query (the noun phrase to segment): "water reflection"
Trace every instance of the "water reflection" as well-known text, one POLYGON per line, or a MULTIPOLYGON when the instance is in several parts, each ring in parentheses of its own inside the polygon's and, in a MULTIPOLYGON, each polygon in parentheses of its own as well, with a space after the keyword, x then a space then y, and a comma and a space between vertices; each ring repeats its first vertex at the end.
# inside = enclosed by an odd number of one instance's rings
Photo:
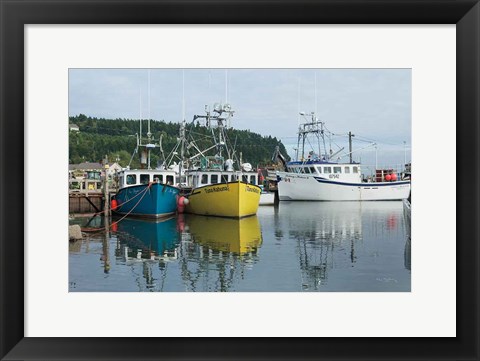
POLYGON ((255 252, 262 242, 260 224, 257 216, 253 216, 240 219, 234 219, 215 217, 210 217, 190 214, 186 216, 186 223, 192 240, 216 252, 226 252, 235 253, 240 255, 255 252))
POLYGON ((251 269, 257 258, 257 251, 261 244, 262 240, 260 225, 257 215, 240 219, 231 219, 187 214, 185 218, 185 229, 180 251, 181 273, 186 289, 190 291, 219 291, 223 292, 231 290, 245 277, 246 270, 251 269))
POLYGON ((281 202, 278 206, 259 209, 258 215, 239 220, 186 214, 156 221, 127 218, 109 228, 108 232, 90 235, 80 242, 70 245, 70 280, 75 286, 72 291, 134 291, 175 292, 182 291, 199 292, 254 291, 410 291, 410 255, 409 220, 403 212, 403 202, 281 202))
POLYGON ((130 219, 126 218, 117 224, 113 224, 112 229, 116 234, 118 242, 116 256, 122 258, 126 261, 133 259, 158 259, 164 256, 167 257, 175 252, 175 249, 179 240, 177 229, 177 222, 175 217, 171 217, 167 219, 156 220, 130 219))
MULTIPOLYGON (((402 202, 280 202, 280 210, 282 217, 282 222, 276 223, 275 236, 281 239, 284 234, 288 234, 288 238, 296 241, 296 248, 301 273, 302 291, 318 291, 328 283, 328 276, 332 269, 355 267, 359 257, 357 253, 361 251, 362 263, 365 259, 364 230, 368 235, 368 240, 374 239, 381 242, 403 232, 402 202)), ((380 246, 372 249, 368 255, 373 261, 380 256, 379 251, 380 246)))
POLYGON ((409 270, 411 270, 411 205, 409 201, 404 199, 403 204, 403 210, 406 229, 406 239, 404 255, 405 268, 409 270))

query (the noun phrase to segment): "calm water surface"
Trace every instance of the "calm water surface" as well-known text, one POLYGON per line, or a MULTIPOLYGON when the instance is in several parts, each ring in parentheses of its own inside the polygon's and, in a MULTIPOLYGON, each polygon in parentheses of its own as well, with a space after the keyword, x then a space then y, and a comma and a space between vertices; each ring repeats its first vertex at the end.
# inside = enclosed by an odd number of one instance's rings
MULTIPOLYGON (((184 214, 159 222, 134 219, 124 219, 108 233, 90 234, 82 240, 69 244, 69 291, 74 292, 84 291, 103 292, 126 291, 139 292, 193 292, 234 291, 239 292, 274 291, 313 292, 324 291, 345 292, 366 291, 409 292, 411 288, 410 245, 402 202, 280 202, 279 206, 261 206, 256 216, 238 220, 184 214)), ((91 227, 103 226, 99 217, 90 223, 91 227)), ((71 222, 85 224, 86 219, 77 219, 71 222)))

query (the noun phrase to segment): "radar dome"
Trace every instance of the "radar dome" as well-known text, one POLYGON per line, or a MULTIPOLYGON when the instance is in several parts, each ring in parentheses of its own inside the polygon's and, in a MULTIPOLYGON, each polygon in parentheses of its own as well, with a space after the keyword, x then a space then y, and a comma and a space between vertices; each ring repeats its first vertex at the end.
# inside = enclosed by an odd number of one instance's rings
POLYGON ((252 170, 252 165, 249 163, 244 163, 243 162, 242 167, 243 170, 248 172, 252 170))

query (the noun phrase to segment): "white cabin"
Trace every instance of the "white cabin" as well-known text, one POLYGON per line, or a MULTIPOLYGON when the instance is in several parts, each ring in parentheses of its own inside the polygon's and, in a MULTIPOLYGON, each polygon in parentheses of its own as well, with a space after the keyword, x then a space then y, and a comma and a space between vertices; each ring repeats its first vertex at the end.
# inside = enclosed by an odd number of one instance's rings
POLYGON ((133 186, 149 184, 150 183, 156 183, 174 185, 178 184, 178 177, 174 171, 167 170, 153 169, 150 170, 146 169, 137 169, 135 170, 123 170, 118 173, 118 183, 120 189, 133 186))
POLYGON ((305 162, 289 162, 287 165, 287 173, 308 174, 315 175, 327 179, 340 181, 357 183, 362 182, 361 169, 360 164, 320 162, 321 161, 309 161, 305 162))
POLYGON ((255 172, 227 171, 199 170, 192 171, 187 171, 187 183, 191 188, 196 188, 212 184, 232 182, 240 180, 246 183, 258 185, 258 174, 255 172))

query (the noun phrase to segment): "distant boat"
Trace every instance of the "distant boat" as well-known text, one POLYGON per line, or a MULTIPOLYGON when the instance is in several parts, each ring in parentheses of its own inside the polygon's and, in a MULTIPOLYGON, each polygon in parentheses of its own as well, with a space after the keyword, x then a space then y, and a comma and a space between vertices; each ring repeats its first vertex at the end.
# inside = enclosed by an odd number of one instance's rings
POLYGON ((258 185, 258 175, 249 163, 241 163, 235 170, 234 163, 234 150, 229 147, 228 140, 225 130, 226 123, 234 113, 230 108, 229 104, 216 104, 212 114, 206 108, 206 116, 194 116, 194 121, 200 118, 206 119, 207 127, 211 128, 214 141, 208 149, 201 150, 191 142, 187 143, 199 152, 189 158, 185 172, 187 187, 191 188, 185 210, 188 213, 203 215, 238 218, 255 215, 258 209, 261 189, 258 185), (210 151, 214 151, 214 155, 207 155, 210 151))
POLYGON ((274 205, 275 203, 275 194, 276 193, 265 190, 262 186, 262 192, 261 190, 259 205, 264 206, 274 205))
POLYGON ((177 205, 180 189, 175 186, 176 182, 176 173, 174 170, 162 169, 151 169, 150 164, 150 151, 158 146, 153 142, 153 138, 149 128, 147 135, 146 144, 142 138, 141 129, 140 124, 140 134, 137 138, 137 146, 134 153, 138 153, 138 149, 144 149, 142 152, 142 163, 146 163, 147 168, 131 170, 127 168, 118 173, 118 190, 116 194, 112 199, 111 204, 112 211, 121 215, 154 218, 165 217, 175 213, 177 209, 177 205))
MULTIPOLYGON (((400 180, 400 175, 394 172, 383 175, 382 181, 363 181, 360 163, 353 162, 350 157, 350 162, 335 162, 331 160, 335 154, 326 151, 323 156, 318 155, 311 151, 305 160, 303 150, 301 159, 286 163, 285 171, 277 171, 279 200, 325 201, 367 201, 400 200, 406 199, 410 192, 410 180, 400 180)), ((312 121, 301 125, 299 131, 299 140, 304 146, 307 135, 316 134, 320 146, 320 139, 325 144, 324 138, 326 131, 323 127, 323 123, 317 120, 312 112, 312 121)))

